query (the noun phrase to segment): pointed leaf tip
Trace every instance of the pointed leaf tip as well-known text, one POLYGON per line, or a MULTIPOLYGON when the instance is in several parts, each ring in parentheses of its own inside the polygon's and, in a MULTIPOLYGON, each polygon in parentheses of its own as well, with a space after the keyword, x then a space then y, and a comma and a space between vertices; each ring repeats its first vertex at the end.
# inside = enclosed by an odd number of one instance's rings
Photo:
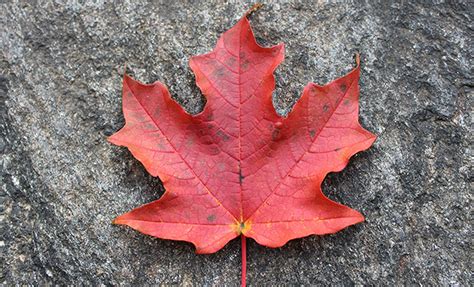
POLYGON ((253 4, 253 5, 250 9, 245 12, 243 17, 248 17, 255 12, 264 6, 264 4, 262 3, 256 2, 258 3, 253 4))
POLYGON ((359 67, 360 65, 360 56, 359 52, 356 52, 355 55, 356 67, 359 67))

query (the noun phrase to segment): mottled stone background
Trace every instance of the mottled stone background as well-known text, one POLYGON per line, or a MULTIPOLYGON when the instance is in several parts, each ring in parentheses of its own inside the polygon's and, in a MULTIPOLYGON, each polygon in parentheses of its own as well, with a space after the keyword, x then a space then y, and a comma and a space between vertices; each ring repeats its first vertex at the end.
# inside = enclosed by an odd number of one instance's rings
MULTIPOLYGON (((159 197, 163 190, 159 179, 150 177, 126 149, 113 146, 104 140, 124 124, 121 108, 121 77, 125 64, 132 75, 145 82, 160 80, 169 86, 174 98, 192 113, 200 112, 205 102, 187 65, 189 56, 210 51, 220 34, 234 24, 250 4, 242 2, 162 2, 82 0, 2 1, 0 5, 1 37, 0 86, 1 270, 1 283, 66 284, 144 285, 156 283, 186 285, 238 285, 240 281, 240 242, 236 239, 215 255, 195 255, 191 244, 155 239, 126 228, 110 225, 115 216, 159 197)), ((443 285, 472 285, 472 167, 471 163, 473 88, 473 5, 467 1, 419 1, 415 4, 404 1, 371 1, 352 3, 317 3, 289 1, 270 2, 250 18, 260 43, 267 45, 286 42, 286 61, 276 72, 277 88, 274 94, 274 104, 280 113, 288 113, 307 81, 325 83, 348 72, 354 64, 353 54, 358 50, 362 56, 361 95, 361 123, 379 136, 373 148, 354 157, 344 172, 329 175, 323 189, 331 198, 361 211, 368 220, 334 235, 293 240, 281 249, 270 249, 249 241, 248 283, 252 285, 294 284, 443 285)))

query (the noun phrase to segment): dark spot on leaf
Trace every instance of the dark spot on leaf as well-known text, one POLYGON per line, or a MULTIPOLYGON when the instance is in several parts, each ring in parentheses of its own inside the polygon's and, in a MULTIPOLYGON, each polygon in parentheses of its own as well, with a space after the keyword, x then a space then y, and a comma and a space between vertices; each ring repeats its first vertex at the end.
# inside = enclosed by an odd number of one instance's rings
POLYGON ((242 174, 242 171, 239 165, 239 181, 240 185, 242 185, 244 177, 242 174))
POLYGON ((216 133, 216 135, 220 138, 225 142, 229 141, 230 137, 224 132, 222 130, 218 130, 216 133))
POLYGON ((240 224, 240 228, 242 231, 245 227, 245 224, 246 223, 242 222, 240 224))
POLYGON ((231 57, 230 57, 226 59, 226 63, 229 67, 233 67, 235 64, 235 58, 231 57))
POLYGON ((309 131, 311 139, 315 139, 314 138, 316 134, 316 131, 313 129, 312 129, 309 131))
POLYGON ((150 122, 146 123, 144 125, 145 130, 155 130, 156 128, 155 124, 150 122))
POLYGON ((314 95, 312 96, 316 95, 317 91, 316 87, 315 86, 311 86, 310 89, 310 95, 314 95))
POLYGON ((246 71, 250 65, 250 62, 247 60, 243 60, 245 61, 241 62, 241 66, 240 67, 242 71, 246 71))
POLYGON ((212 112, 210 113, 206 116, 206 120, 209 121, 210 121, 214 120, 214 116, 212 112))
POLYGON ((158 140, 157 146, 158 150, 166 150, 166 148, 163 142, 163 140, 164 139, 160 138, 158 140))
POLYGON ((208 216, 207 219, 208 222, 214 222, 216 218, 217 217, 213 214, 212 214, 208 216))
POLYGON ((240 60, 242 60, 246 58, 246 53, 243 51, 242 50, 239 54, 240 60))
POLYGON ((216 71, 215 69, 213 73, 216 77, 220 78, 223 77, 225 73, 225 69, 222 67, 217 68, 216 71))
POLYGON ((214 126, 211 124, 207 124, 207 129, 212 129, 214 126))
POLYGON ((160 114, 160 110, 157 108, 156 107, 153 111, 152 115, 154 118, 158 118, 160 114))
POLYGON ((186 139, 185 146, 188 147, 192 146, 194 144, 194 140, 193 137, 187 137, 186 139))
POLYGON ((337 148, 333 150, 336 152, 338 151, 342 148, 337 148))
POLYGON ((328 104, 324 104, 323 108, 323 112, 327 112, 329 108, 329 105, 328 104))
POLYGON ((273 141, 277 141, 279 139, 280 135, 280 129, 276 128, 275 128, 272 133, 272 139, 273 141))
POLYGON ((346 99, 345 99, 343 103, 346 107, 347 106, 350 104, 350 100, 346 99))
POLYGON ((347 88, 346 84, 341 84, 340 86, 340 90, 343 92, 345 92, 347 88))
POLYGON ((184 217, 187 221, 188 220, 191 218, 191 213, 190 215, 189 211, 185 211, 184 213, 184 217))
POLYGON ((210 155, 216 155, 220 153, 220 149, 217 146, 213 145, 209 147, 209 151, 210 155))

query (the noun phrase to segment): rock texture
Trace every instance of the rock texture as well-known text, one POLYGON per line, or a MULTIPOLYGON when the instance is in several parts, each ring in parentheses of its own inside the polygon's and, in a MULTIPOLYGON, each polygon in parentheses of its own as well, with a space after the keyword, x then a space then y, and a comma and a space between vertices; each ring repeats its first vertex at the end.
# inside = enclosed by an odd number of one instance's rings
MULTIPOLYGON (((209 51, 214 45, 219 34, 231 27, 251 4, 233 1, 227 4, 162 1, 116 1, 115 5, 101 0, 67 1, 38 0, 34 1, 1 1, 0 117, 1 239, 1 284, 119 285, 177 284, 182 285, 238 285, 240 281, 240 243, 237 239, 215 255, 197 256, 189 244, 156 239, 110 224, 115 216, 159 197, 163 190, 158 178, 151 178, 126 149, 113 146, 104 139, 124 124, 121 108, 121 77, 125 64, 132 75, 145 82, 160 80, 168 85, 175 99, 191 113, 200 112, 205 101, 197 88, 187 63, 190 56, 209 51)), ((287 59, 277 71, 277 87, 273 102, 280 113, 288 113, 307 81, 324 83, 344 74, 354 65, 353 55, 358 50, 362 56, 361 93, 361 121, 365 127, 380 136, 373 149, 355 156, 344 172, 329 175, 323 189, 330 197, 362 212, 368 221, 331 236, 311 237, 292 241, 280 249, 268 249, 249 241, 248 283, 252 285, 294 284, 383 285, 470 285, 472 281, 472 167, 471 163, 473 87, 472 55, 473 39, 473 6, 466 1, 436 1, 430 4, 384 1, 347 4, 286 1, 279 3, 273 1, 250 18, 260 43, 267 45, 286 42, 287 59)))

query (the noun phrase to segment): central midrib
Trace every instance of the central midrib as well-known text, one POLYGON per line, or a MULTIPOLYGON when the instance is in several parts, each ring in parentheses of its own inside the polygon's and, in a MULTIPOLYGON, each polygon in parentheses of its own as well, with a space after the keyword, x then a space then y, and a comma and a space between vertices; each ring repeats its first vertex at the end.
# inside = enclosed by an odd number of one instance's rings
POLYGON ((238 144, 239 144, 238 167, 239 186, 240 192, 239 190, 240 198, 240 224, 244 223, 243 222, 243 195, 242 182, 243 184, 242 177, 242 140, 241 136, 242 124, 241 117, 242 119, 242 101, 241 78, 241 65, 240 60, 241 62, 242 36, 242 29, 240 25, 239 30, 239 39, 238 64, 238 79, 239 101, 239 120, 238 118, 239 125, 238 144))

